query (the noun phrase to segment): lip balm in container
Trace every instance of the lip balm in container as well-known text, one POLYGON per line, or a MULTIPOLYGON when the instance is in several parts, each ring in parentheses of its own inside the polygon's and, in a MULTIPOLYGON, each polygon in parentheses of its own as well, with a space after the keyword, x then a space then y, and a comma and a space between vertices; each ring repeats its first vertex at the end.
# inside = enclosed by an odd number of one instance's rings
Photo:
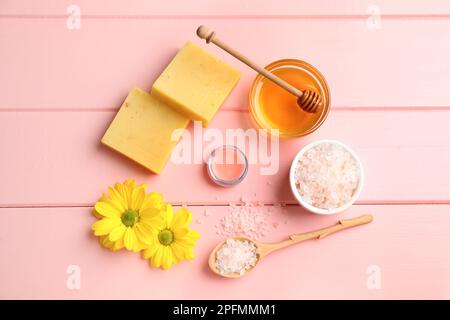
POLYGON ((208 174, 212 181, 221 186, 230 187, 240 183, 246 176, 248 169, 248 161, 244 153, 237 147, 230 145, 224 145, 213 150, 207 160, 207 168, 208 174))

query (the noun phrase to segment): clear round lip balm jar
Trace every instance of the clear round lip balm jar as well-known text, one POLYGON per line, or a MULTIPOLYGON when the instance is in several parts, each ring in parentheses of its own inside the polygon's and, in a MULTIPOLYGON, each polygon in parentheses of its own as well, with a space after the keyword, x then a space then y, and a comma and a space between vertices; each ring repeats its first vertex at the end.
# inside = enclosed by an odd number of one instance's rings
POLYGON ((230 187, 239 183, 246 177, 248 170, 248 161, 244 153, 237 147, 230 145, 225 145, 217 148, 212 151, 207 160, 207 168, 208 174, 212 181, 221 186, 230 187))
POLYGON ((297 104, 297 97, 288 92, 260 74, 256 76, 250 91, 249 96, 250 110, 254 121, 258 127, 268 130, 273 129, 278 129, 278 135, 283 138, 291 138, 304 136, 313 132, 319 128, 328 116, 330 105, 330 94, 328 85, 324 77, 315 67, 304 61, 292 59, 282 59, 274 62, 268 65, 266 69, 301 90, 309 89, 319 93, 323 102, 322 107, 315 113, 308 113, 302 110, 297 104))

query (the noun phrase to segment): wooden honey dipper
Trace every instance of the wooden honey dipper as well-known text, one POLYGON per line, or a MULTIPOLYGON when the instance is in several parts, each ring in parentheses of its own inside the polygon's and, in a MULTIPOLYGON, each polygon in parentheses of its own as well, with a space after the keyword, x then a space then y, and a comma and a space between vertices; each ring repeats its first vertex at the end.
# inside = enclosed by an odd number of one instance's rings
POLYGON ((197 32, 196 32, 199 38, 206 40, 206 43, 212 43, 224 50, 257 72, 292 94, 297 97, 297 104, 305 111, 309 113, 314 113, 318 111, 322 105, 322 100, 319 94, 311 90, 306 90, 302 91, 294 87, 285 81, 260 66, 232 48, 216 37, 216 33, 205 26, 202 25, 198 27, 197 32))

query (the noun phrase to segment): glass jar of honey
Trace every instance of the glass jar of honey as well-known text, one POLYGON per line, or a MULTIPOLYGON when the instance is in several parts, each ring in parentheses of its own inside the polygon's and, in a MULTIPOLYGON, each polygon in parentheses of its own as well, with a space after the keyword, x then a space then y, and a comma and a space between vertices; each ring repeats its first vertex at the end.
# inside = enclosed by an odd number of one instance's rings
POLYGON ((289 59, 284 59, 269 64, 266 69, 295 87, 301 90, 310 89, 320 94, 323 103, 319 110, 314 113, 309 113, 302 110, 297 103, 297 97, 288 92, 260 74, 254 80, 250 93, 249 99, 252 116, 258 126, 266 130, 277 129, 280 137, 287 138, 304 136, 316 130, 324 121, 329 113, 330 99, 330 95, 328 86, 323 76, 315 67, 301 60, 289 59))

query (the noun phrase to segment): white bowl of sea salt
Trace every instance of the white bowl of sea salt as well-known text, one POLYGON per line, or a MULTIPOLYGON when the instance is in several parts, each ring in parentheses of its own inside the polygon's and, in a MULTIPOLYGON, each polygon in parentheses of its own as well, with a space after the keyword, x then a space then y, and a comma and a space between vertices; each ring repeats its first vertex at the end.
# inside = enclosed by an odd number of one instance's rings
POLYGON ((319 140, 303 147, 295 157, 292 163, 290 171, 290 185, 293 194, 302 207, 313 213, 320 214, 335 214, 343 211, 349 208, 358 198, 361 192, 364 181, 364 176, 362 164, 360 160, 353 150, 341 142, 333 140, 319 140))

